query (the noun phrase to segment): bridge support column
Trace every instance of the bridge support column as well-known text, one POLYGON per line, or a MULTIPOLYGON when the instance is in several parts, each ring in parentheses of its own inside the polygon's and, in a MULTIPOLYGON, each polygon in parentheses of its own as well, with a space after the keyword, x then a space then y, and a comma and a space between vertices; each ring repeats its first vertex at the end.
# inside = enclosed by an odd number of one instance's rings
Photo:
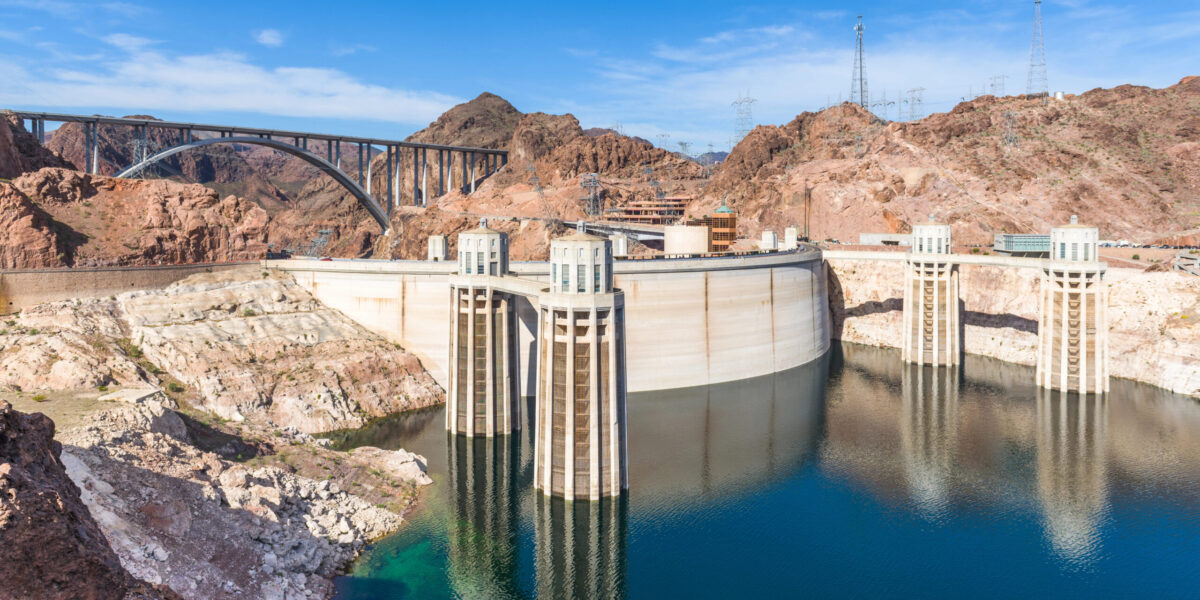
POLYGON ((397 208, 401 205, 402 189, 401 183, 402 181, 401 175, 402 171, 401 158, 401 146, 395 146, 394 151, 394 157, 395 161, 394 168, 393 197, 389 199, 397 208))
POLYGON ((421 158, 421 188, 422 206, 428 206, 427 163, 427 148, 420 148, 421 158))
MULTIPOLYGON (((366 181, 365 190, 368 195, 371 195, 372 185, 372 174, 373 162, 371 159, 371 146, 367 144, 366 159, 366 181)), ((360 165, 360 173, 363 171, 360 165)))
POLYGON ((90 126, 85 129, 90 133, 89 140, 87 141, 88 147, 88 151, 85 160, 86 163, 84 167, 89 173, 94 175, 98 173, 99 158, 98 155, 98 133, 99 123, 94 121, 88 124, 90 126))
POLYGON ((363 145, 360 141, 358 144, 358 183, 361 187, 364 183, 364 167, 363 160, 364 150, 363 145))
POLYGON ((550 291, 538 297, 539 313, 534 485, 545 495, 562 497, 568 500, 593 500, 620 495, 628 486, 626 442, 626 387, 624 357, 624 318, 623 293, 612 289, 612 251, 607 239, 578 232, 551 242, 552 281, 550 291))
POLYGON ((943 224, 928 223, 914 226, 912 235, 913 249, 905 258, 903 316, 902 360, 920 365, 947 366, 960 364, 961 351, 959 330, 960 324, 958 278, 957 266, 950 260, 950 227, 943 224))
POLYGON ((390 219, 393 201, 393 185, 392 181, 393 167, 393 146, 387 146, 386 151, 386 207, 387 213, 390 219))
POLYGON ((419 161, 419 152, 417 148, 413 146, 412 150, 413 154, 413 205, 421 205, 419 186, 419 171, 418 167, 419 161))
POLYGON ((439 197, 445 194, 446 153, 444 150, 438 150, 438 168, 439 172, 438 185, 438 195, 439 197))
POLYGON ((462 154, 462 183, 461 191, 464 195, 468 193, 468 177, 467 156, 467 152, 464 151, 462 154))
POLYGON ((475 192, 476 184, 476 160, 475 153, 471 151, 470 156, 470 191, 472 194, 475 192))
POLYGON ((1082 394, 1108 393, 1108 357, 1107 296, 1104 278, 1107 264, 1097 261, 1098 233, 1097 228, 1078 225, 1073 216, 1071 225, 1053 228, 1051 234, 1051 259, 1044 265, 1041 283, 1041 307, 1039 319, 1037 382, 1042 388, 1082 394))
POLYGON ((341 169, 342 155, 342 144, 340 140, 336 144, 336 160, 335 165, 339 170, 341 169))

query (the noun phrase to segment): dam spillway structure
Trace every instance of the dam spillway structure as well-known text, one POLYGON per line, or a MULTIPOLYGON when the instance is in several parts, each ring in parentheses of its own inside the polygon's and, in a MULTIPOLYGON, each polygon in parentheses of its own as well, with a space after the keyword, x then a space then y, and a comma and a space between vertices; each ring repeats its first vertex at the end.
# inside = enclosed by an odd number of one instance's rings
POLYGON ((911 251, 904 258, 904 281, 902 361, 919 365, 950 366, 959 364, 961 352, 960 339, 959 286, 957 265, 951 260, 951 230, 948 224, 928 222, 913 226, 911 251))
POLYGON ((536 398, 535 487, 547 495, 572 500, 594 500, 618 496, 628 487, 626 444, 626 404, 624 306, 624 293, 613 288, 611 241, 579 231, 552 241, 550 250, 551 280, 549 289, 539 295, 536 398))
POLYGON ((519 395, 517 391, 517 357, 515 351, 515 296, 496 287, 508 270, 508 240, 506 234, 489 228, 482 221, 479 227, 459 234, 457 246, 458 273, 450 278, 450 338, 449 383, 447 391, 446 430, 452 434, 488 437, 510 434, 519 427, 519 395))
POLYGON ((1042 268, 1036 383, 1041 387, 1063 392, 1104 393, 1108 391, 1108 356, 1107 297, 1104 277, 1107 265, 1098 260, 1099 231, 1096 227, 1079 224, 1076 216, 1071 216, 1071 223, 1051 229, 1051 255, 1042 268))

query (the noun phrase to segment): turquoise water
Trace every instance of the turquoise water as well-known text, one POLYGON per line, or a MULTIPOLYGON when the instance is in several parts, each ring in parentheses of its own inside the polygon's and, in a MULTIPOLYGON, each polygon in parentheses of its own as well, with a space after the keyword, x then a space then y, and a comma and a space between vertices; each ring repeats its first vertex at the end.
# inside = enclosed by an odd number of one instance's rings
POLYGON ((901 367, 898 352, 844 345, 816 364, 750 381, 629 397, 630 491, 620 502, 570 503, 542 498, 532 487, 532 449, 525 433, 508 440, 472 440, 446 437, 440 409, 397 417, 336 436, 343 446, 403 447, 427 456, 434 481, 405 529, 373 546, 337 584, 339 598, 566 598, 917 597, 1200 598, 1200 402, 1116 379, 1106 399, 1067 397, 1035 389, 1032 369, 971 356, 957 372, 901 367))

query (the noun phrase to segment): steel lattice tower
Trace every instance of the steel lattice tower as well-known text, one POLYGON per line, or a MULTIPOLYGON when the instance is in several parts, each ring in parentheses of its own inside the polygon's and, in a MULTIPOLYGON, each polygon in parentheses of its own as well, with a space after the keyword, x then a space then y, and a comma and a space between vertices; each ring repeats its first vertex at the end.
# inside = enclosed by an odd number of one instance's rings
POLYGON ((744 97, 739 92, 739 98, 731 104, 736 107, 736 117, 735 136, 733 142, 734 145, 742 140, 754 126, 752 117, 751 106, 756 100, 750 97, 748 93, 744 97))
POLYGON ((857 24, 854 29, 857 35, 851 94, 850 99, 851 103, 858 104, 864 108, 869 110, 870 103, 866 76, 865 71, 864 56, 863 33, 864 29, 861 15, 859 15, 857 24))
POLYGON ((1027 80, 1027 95, 1031 97, 1044 97, 1048 95, 1048 89, 1041 9, 1042 0, 1034 0, 1035 7, 1034 24, 1032 37, 1030 62, 1027 80))

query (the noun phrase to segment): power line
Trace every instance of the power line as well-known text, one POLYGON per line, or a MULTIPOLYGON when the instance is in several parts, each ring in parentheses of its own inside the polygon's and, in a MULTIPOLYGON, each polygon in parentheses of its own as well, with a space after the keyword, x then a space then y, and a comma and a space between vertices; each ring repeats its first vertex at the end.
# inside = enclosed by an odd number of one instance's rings
POLYGON ((870 100, 865 71, 863 37, 864 27, 862 21, 862 15, 858 15, 858 21, 854 29, 856 33, 856 48, 855 52, 850 101, 859 105, 865 109, 869 109, 870 100))
POLYGON ((1032 97, 1046 97, 1048 93, 1045 52, 1041 8, 1042 0, 1034 0, 1035 7, 1034 16, 1034 25, 1032 37, 1030 61, 1027 79, 1027 96, 1032 97))

